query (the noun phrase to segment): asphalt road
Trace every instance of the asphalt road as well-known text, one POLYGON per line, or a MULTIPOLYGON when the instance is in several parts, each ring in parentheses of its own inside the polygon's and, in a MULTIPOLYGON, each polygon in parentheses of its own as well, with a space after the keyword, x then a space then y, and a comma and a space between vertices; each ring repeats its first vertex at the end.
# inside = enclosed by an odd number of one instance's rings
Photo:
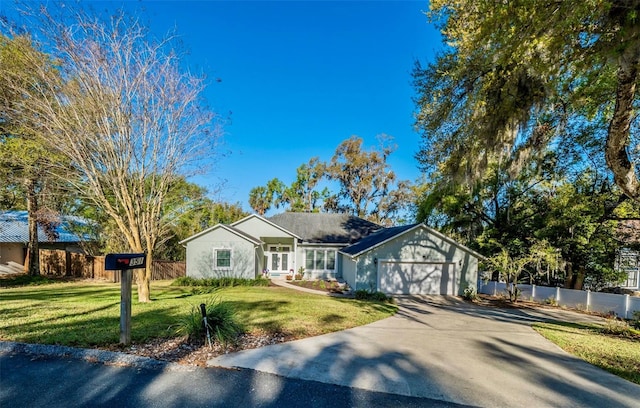
POLYGON ((0 408, 39 407, 55 408, 82 407, 316 407, 464 407, 459 405, 436 400, 402 396, 310 381, 291 379, 251 370, 205 369, 170 366, 147 368, 143 367, 106 365, 72 357, 16 352, 0 352, 0 408))

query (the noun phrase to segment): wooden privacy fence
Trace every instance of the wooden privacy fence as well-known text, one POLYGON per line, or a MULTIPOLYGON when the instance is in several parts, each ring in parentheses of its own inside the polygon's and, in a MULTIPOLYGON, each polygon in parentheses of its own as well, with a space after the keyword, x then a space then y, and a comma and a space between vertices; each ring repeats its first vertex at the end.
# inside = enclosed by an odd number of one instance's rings
MULTIPOLYGON (((106 280, 112 282, 120 282, 120 273, 116 271, 108 271, 104 269, 104 256, 99 256, 93 257, 82 254, 74 253, 62 250, 40 250, 40 272, 44 275, 63 276, 106 280)), ((183 276, 186 276, 186 262, 158 260, 153 260, 152 265, 152 280, 168 280, 183 276)))

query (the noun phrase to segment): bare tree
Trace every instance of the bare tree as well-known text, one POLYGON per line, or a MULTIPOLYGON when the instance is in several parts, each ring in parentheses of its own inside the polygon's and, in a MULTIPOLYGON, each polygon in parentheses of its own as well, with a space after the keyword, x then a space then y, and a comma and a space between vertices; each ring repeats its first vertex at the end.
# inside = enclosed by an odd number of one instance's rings
POLYGON ((214 114, 203 103, 201 95, 205 87, 204 78, 185 71, 180 56, 175 50, 175 35, 158 41, 152 40, 147 29, 136 19, 119 12, 106 21, 83 10, 66 8, 64 17, 52 16, 45 7, 32 14, 46 43, 36 45, 40 49, 46 49, 58 63, 58 69, 62 83, 51 81, 51 71, 33 64, 40 82, 49 85, 20 91, 33 96, 26 104, 29 112, 40 119, 34 132, 43 136, 53 148, 71 160, 71 169, 80 175, 79 181, 71 179, 76 189, 112 219, 132 252, 147 252, 148 266, 137 273, 138 297, 141 302, 150 301, 151 260, 155 249, 170 226, 171 216, 163 206, 170 187, 177 178, 190 175, 202 168, 202 160, 215 157, 217 144, 221 133, 214 114))

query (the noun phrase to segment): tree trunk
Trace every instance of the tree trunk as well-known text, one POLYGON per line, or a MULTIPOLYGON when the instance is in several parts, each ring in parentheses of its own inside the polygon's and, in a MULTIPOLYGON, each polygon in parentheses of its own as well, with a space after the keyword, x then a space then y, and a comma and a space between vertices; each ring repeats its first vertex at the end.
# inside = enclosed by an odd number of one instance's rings
POLYGON ((573 287, 573 289, 578 290, 582 290, 584 282, 586 272, 584 267, 580 267, 577 274, 573 287))
POLYGON ((572 263, 567 261, 566 266, 566 275, 564 284, 564 288, 565 288, 569 289, 573 287, 573 279, 574 279, 572 263))
POLYGON ((28 231, 29 235, 28 252, 29 256, 27 258, 27 270, 29 275, 36 276, 40 274, 39 255, 39 247, 37 223, 37 218, 36 213, 38 209, 37 196, 35 190, 35 180, 29 179, 25 181, 25 185, 27 192, 28 231))
POLYGON ((138 269, 136 273, 136 279, 138 295, 138 301, 143 303, 147 302, 151 302, 150 295, 150 284, 152 273, 152 260, 153 252, 149 249, 146 254, 146 267, 143 269, 138 269))
POLYGON ((616 103, 612 118, 609 125, 606 143, 605 154, 607 165, 613 172, 615 182, 627 196, 640 202, 640 186, 635 169, 635 164, 630 161, 627 150, 629 143, 631 122, 635 116, 633 107, 636 91, 636 84, 640 62, 640 44, 634 44, 627 47, 619 58, 617 78, 616 103))

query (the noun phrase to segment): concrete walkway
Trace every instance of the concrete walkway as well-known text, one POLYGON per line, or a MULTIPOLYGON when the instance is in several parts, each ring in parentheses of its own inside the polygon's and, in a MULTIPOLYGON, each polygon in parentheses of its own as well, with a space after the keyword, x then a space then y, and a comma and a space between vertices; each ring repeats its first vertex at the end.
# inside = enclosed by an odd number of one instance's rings
POLYGON ((531 329, 531 322, 550 320, 593 321, 596 317, 556 309, 514 310, 486 308, 467 303, 453 297, 399 297, 399 312, 393 317, 364 326, 336 333, 220 356, 207 362, 210 367, 247 368, 283 376, 409 396, 422 397, 462 404, 489 407, 572 407, 579 406, 608 407, 637 407, 640 400, 640 386, 621 379, 569 355, 531 329))
POLYGON ((271 282, 276 285, 282 287, 295 290, 313 294, 329 296, 334 297, 350 297, 352 296, 340 293, 332 293, 327 291, 321 290, 316 290, 307 288, 289 283, 285 280, 279 279, 271 279, 271 282))

